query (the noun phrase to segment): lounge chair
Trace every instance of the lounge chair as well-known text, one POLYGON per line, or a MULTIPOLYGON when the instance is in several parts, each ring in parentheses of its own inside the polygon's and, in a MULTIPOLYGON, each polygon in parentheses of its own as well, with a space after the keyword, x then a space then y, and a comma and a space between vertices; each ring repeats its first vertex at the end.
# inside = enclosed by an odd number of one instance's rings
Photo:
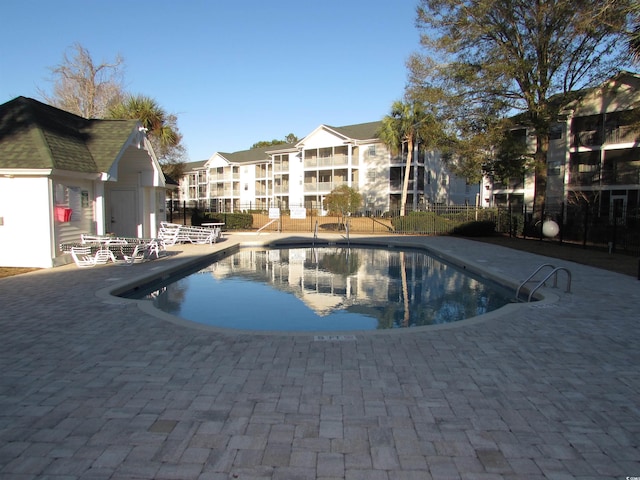
POLYGON ((107 249, 100 249, 94 254, 91 253, 91 247, 74 247, 71 248, 71 254, 74 261, 79 268, 93 267, 100 264, 105 264, 110 260, 114 262, 116 261, 112 252, 107 249))
POLYGON ((83 245, 86 244, 91 244, 100 243, 104 241, 105 237, 87 234, 81 234, 81 242, 83 245))
POLYGON ((162 252, 165 252, 165 248, 163 240, 159 239, 153 239, 146 245, 148 252, 148 256, 150 259, 153 254, 158 258, 160 257, 162 252))
POLYGON ((136 245, 136 248, 133 249, 133 253, 130 255, 124 255, 124 263, 127 265, 132 265, 135 263, 141 263, 146 260, 145 255, 147 251, 144 245, 136 245))

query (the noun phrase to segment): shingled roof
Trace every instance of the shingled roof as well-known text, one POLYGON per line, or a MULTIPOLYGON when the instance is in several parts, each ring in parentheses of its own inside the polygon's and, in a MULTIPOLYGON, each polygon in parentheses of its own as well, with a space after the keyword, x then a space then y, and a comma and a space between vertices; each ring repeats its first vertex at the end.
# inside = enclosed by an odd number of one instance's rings
POLYGON ((107 172, 138 124, 137 120, 105 120, 95 119, 89 120, 29 98, 20 96, 0 106, 0 168, 21 169, 56 169, 88 173, 107 172))
POLYGON ((382 121, 375 121, 366 123, 337 127, 327 125, 325 126, 351 139, 358 140, 369 140, 378 138, 378 131, 382 125, 382 121))
POLYGON ((230 153, 225 153, 219 152, 219 154, 230 162, 238 164, 247 163, 252 163, 262 161, 269 161, 270 156, 265 152, 295 147, 293 144, 279 144, 266 147, 257 148, 246 150, 230 153))

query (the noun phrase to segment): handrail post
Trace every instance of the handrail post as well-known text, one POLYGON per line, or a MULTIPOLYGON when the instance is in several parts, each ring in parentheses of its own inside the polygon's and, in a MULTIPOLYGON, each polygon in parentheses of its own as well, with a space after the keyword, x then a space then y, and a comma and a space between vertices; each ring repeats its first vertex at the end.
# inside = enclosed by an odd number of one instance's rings
POLYGON ((554 283, 554 287, 558 286, 557 285, 557 275, 559 271, 565 271, 567 275, 567 282, 566 293, 570 293, 571 287, 571 273, 567 268, 563 267, 557 267, 551 272, 541 281, 539 282, 529 294, 528 298, 528 302, 530 302, 533 295, 552 275, 555 275, 554 283))

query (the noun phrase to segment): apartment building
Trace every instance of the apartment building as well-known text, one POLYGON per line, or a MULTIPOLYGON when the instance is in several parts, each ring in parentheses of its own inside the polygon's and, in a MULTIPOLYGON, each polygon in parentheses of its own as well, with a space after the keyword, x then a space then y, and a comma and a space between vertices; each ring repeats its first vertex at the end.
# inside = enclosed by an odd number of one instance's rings
MULTIPOLYGON (((562 205, 589 204, 597 215, 611 218, 624 216, 629 212, 637 211, 640 203, 640 75, 622 71, 599 87, 576 92, 575 99, 563 106, 557 123, 552 127, 547 160, 547 208, 557 209, 562 205)), ((515 208, 522 205, 533 206, 534 178, 532 174, 520 178, 511 179, 503 184, 486 179, 483 185, 483 203, 488 206, 510 203, 515 208)), ((533 148, 535 144, 535 133, 523 127, 519 132, 525 142, 533 148)))
MULTIPOLYGON (((336 187, 346 185, 359 191, 363 197, 362 213, 378 215, 399 209, 406 161, 406 152, 394 156, 377 135, 381 121, 339 127, 320 125, 297 143, 229 153, 217 152, 206 161, 188 164, 188 172, 180 181, 180 200, 210 211, 225 212, 260 210, 276 207, 287 210, 293 207, 303 207, 323 214, 323 199, 336 187)), ((479 185, 468 185, 465 180, 452 175, 446 168, 437 152, 425 152, 416 145, 410 172, 407 206, 409 210, 426 208, 431 204, 474 204, 478 201, 479 185)))

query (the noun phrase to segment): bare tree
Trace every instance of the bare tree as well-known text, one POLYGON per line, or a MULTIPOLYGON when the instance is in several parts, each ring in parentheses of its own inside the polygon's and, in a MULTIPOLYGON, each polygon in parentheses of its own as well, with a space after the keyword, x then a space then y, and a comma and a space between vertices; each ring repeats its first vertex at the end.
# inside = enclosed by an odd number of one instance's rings
POLYGON ((47 103, 85 118, 104 118, 111 107, 123 98, 123 89, 122 82, 124 62, 120 54, 111 62, 94 63, 89 51, 79 43, 76 43, 64 53, 62 62, 58 65, 51 68, 53 88, 50 94, 39 89, 39 92, 47 103))

